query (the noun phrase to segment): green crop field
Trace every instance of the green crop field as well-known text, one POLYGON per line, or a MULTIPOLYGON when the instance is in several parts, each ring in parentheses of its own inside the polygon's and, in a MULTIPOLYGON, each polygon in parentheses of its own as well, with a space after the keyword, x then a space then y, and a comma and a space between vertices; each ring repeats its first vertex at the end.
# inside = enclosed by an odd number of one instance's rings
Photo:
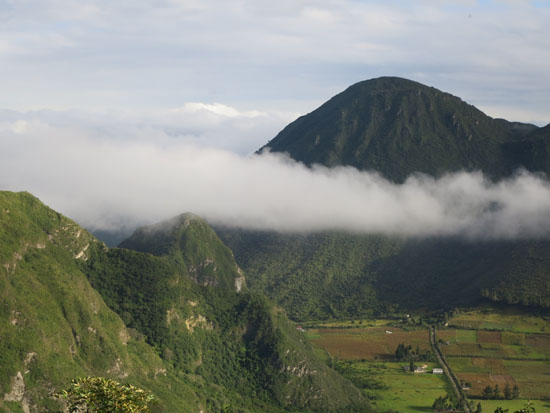
MULTIPOLYGON (((432 411, 431 407, 435 399, 441 396, 445 396, 447 392, 447 384, 443 375, 436 375, 429 373, 422 373, 416 374, 404 372, 402 368, 403 363, 391 362, 379 363, 382 367, 378 368, 379 375, 377 377, 387 388, 370 391, 370 394, 375 397, 374 404, 377 411, 384 412, 391 410, 402 412, 421 412, 432 411)), ((437 366, 435 363, 428 363, 428 371, 437 366)), ((367 365, 375 363, 364 363, 367 365)))
POLYGON ((550 334, 550 315, 546 314, 537 315, 517 306, 504 306, 489 304, 463 313, 449 321, 449 327, 468 329, 494 330, 523 333, 543 333, 550 334))

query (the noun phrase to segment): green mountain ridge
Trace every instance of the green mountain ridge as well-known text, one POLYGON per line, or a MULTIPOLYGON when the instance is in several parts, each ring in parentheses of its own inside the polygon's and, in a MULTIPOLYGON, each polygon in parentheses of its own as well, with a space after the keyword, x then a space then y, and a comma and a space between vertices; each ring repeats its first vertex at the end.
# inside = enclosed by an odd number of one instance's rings
POLYGON ((368 402, 353 385, 315 358, 304 337, 288 321, 284 312, 273 307, 266 299, 243 288, 238 293, 236 280, 243 277, 229 252, 203 220, 186 214, 154 228, 138 230, 125 244, 139 245, 143 252, 107 247, 73 222, 47 207, 28 193, 0 192, 0 291, 2 295, 0 318, 0 411, 13 412, 59 411, 61 405, 51 394, 68 385, 70 379, 85 375, 104 376, 131 383, 153 392, 159 401, 152 410, 169 412, 204 411, 274 412, 287 411, 369 411, 368 402), (195 273, 190 268, 197 268, 208 259, 208 263, 195 273))
MULTIPOLYGON (((161 397, 166 395, 166 370, 162 361, 154 351, 142 341, 133 340, 129 331, 119 317, 108 308, 99 293, 91 287, 86 277, 78 268, 78 261, 86 259, 88 248, 101 247, 101 243, 68 219, 45 206, 28 193, 0 192, 0 260, 2 264, 0 271, 0 411, 58 411, 60 404, 50 396, 73 377, 88 375, 104 375, 118 380, 122 379, 150 389, 161 397)), ((184 402, 184 397, 176 395, 160 404, 170 410, 184 402)), ((188 388, 181 380, 172 376, 174 387, 188 388)))
POLYGON ((248 275, 248 284, 252 291, 263 292, 284 308, 292 319, 300 321, 351 318, 388 315, 400 308, 404 311, 429 310, 436 311, 477 304, 486 299, 510 303, 550 308, 550 241, 532 241, 472 242, 454 238, 402 239, 383 236, 352 234, 340 232, 326 232, 307 234, 287 234, 265 231, 253 231, 216 227, 217 234, 234 250, 236 259, 248 275))
MULTIPOLYGON (((265 293, 282 306, 294 320, 361 317, 372 314, 388 314, 397 306, 408 310, 423 309, 438 310, 477 303, 484 299, 546 307, 550 305, 550 242, 543 240, 476 242, 453 237, 416 239, 331 232, 295 234, 243 230, 219 226, 215 229, 226 245, 232 249, 238 263, 246 273, 251 290, 265 293)), ((317 109, 291 123, 259 151, 287 152, 293 159, 309 165, 317 163, 330 167, 341 165, 353 166, 361 170, 373 170, 396 182, 403 182, 411 173, 422 172, 436 177, 450 172, 479 170, 495 180, 511 175, 519 168, 548 175, 550 171, 550 125, 543 127, 491 118, 459 98, 416 82, 399 78, 383 77, 357 83, 331 99, 317 109)))
POLYGON ((546 163, 517 152, 535 153, 529 148, 542 144, 534 138, 539 129, 534 125, 491 118, 473 106, 452 95, 410 80, 393 77, 383 77, 356 83, 312 112, 291 123, 260 150, 268 149, 274 152, 286 152, 294 159, 309 165, 316 163, 331 167, 341 165, 353 166, 359 169, 377 171, 390 180, 402 183, 411 173, 420 172, 435 176, 462 170, 470 171, 479 170, 495 180, 511 174, 517 169, 523 167, 528 170, 550 172, 546 163))
POLYGON ((234 260, 232 251, 225 246, 206 222, 196 215, 190 213, 186 213, 160 223, 139 228, 128 238, 121 243, 119 247, 152 254, 158 256, 168 256, 180 266, 187 269, 188 276, 200 284, 240 290, 245 284, 245 279, 243 273, 234 260))

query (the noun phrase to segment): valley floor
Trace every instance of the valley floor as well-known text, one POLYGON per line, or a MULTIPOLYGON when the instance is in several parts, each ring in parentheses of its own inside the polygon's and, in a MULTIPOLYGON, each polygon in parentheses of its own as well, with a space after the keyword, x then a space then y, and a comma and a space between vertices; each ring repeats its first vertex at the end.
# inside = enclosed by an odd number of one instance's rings
MULTIPOLYGON (((453 372, 460 382, 467 397, 476 407, 479 402, 485 412, 492 412, 499 406, 512 412, 525 406, 528 400, 532 400, 537 412, 550 411, 550 317, 519 307, 505 307, 497 305, 487 305, 457 313, 437 329, 438 344, 453 372), (500 390, 496 400, 484 400, 481 393, 488 386, 494 389, 496 384, 500 390), (505 400, 504 391, 507 384, 511 390, 516 385, 520 391, 513 400, 505 400)), ((300 327, 305 335, 315 346, 317 354, 363 390, 378 411, 421 412, 433 411, 432 406, 435 399, 451 393, 449 382, 444 375, 432 374, 433 369, 439 367, 435 361, 414 361, 415 365, 423 367, 422 372, 414 373, 407 372, 408 360, 396 361, 395 352, 399 344, 409 345, 421 354, 431 350, 428 327, 409 322, 406 315, 401 320, 351 320, 322 323, 305 323, 300 327)))

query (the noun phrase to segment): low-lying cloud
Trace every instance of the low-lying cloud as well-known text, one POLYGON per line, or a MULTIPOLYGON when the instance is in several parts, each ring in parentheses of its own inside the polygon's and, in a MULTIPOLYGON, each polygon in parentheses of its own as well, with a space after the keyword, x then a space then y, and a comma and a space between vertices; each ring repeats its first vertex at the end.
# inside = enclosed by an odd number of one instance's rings
POLYGON ((13 119, 0 122, 0 189, 31 192, 52 207, 91 229, 112 229, 122 225, 135 225, 156 222, 187 211, 193 212, 213 222, 253 229, 267 229, 281 231, 309 231, 338 230, 404 236, 460 236, 483 239, 548 238, 550 234, 550 184, 547 178, 522 172, 502 182, 492 183, 478 173, 457 173, 437 179, 425 176, 412 176, 403 184, 393 184, 376 174, 345 167, 330 169, 320 166, 309 168, 280 154, 265 153, 261 155, 245 156, 228 151, 201 146, 194 141, 175 139, 161 129, 149 129, 138 133, 136 129, 110 131, 50 123, 34 119, 13 119))

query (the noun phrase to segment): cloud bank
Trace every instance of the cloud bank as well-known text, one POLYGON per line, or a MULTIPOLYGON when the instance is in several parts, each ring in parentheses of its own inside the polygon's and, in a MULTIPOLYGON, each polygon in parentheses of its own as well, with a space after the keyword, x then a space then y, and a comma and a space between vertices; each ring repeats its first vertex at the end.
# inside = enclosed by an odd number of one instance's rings
POLYGON ((30 191, 52 207, 91 229, 105 229, 156 222, 187 211, 193 212, 213 222, 246 228, 291 231, 347 230, 356 232, 419 237, 456 235, 479 239, 509 239, 550 236, 550 183, 546 178, 524 173, 498 183, 490 183, 479 173, 459 173, 436 179, 424 176, 412 176, 402 185, 390 183, 376 174, 345 167, 330 169, 319 166, 310 169, 281 155, 267 153, 259 156, 244 156, 229 151, 197 145, 193 140, 175 139, 161 128, 142 130, 135 128, 94 128, 38 119, 31 116, 16 118, 10 113, 11 119, 5 114, 0 123, 0 189, 30 191))

